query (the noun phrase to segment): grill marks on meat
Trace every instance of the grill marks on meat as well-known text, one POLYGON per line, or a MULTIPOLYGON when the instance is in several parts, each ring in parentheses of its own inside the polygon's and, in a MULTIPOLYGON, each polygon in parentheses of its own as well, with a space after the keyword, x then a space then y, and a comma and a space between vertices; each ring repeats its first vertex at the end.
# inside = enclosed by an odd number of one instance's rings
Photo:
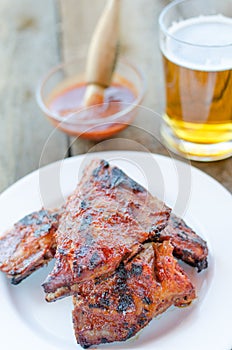
POLYGON ((73 297, 74 306, 73 315, 74 328, 77 341, 82 347, 88 347, 95 344, 126 340, 134 335, 148 324, 151 319, 163 312, 172 305, 179 306, 188 305, 195 297, 195 290, 188 277, 178 264, 172 253, 174 248, 168 240, 161 244, 157 243, 149 243, 144 245, 143 250, 130 261, 125 264, 121 263, 112 276, 104 279, 87 281, 81 285, 78 294, 73 297))
POLYGON ((26 216, 15 224, 13 228, 0 238, 0 270, 6 273, 11 280, 12 284, 17 284, 32 273, 34 271, 41 267, 53 258, 55 254, 56 245, 55 238, 55 231, 57 230, 59 214, 43 209, 26 216))
POLYGON ((199 236, 181 219, 172 213, 170 217, 169 222, 166 228, 162 231, 158 233, 155 240, 161 242, 165 240, 170 240, 174 248, 174 256, 175 256, 190 265, 197 268, 198 272, 208 267, 207 261, 208 251, 207 243, 199 236))
POLYGON ((110 167, 106 161, 97 160, 92 162, 85 170, 84 174, 76 190, 68 199, 65 205, 57 212, 42 210, 28 215, 17 223, 0 240, 0 268, 11 280, 13 284, 17 284, 55 256, 56 262, 54 269, 43 285, 47 294, 46 299, 52 301, 68 295, 74 295, 73 321, 77 342, 85 348, 96 344, 127 340, 147 325, 151 319, 160 314, 172 305, 180 307, 187 305, 196 297, 194 288, 190 280, 173 256, 195 267, 200 271, 207 267, 208 248, 206 243, 181 219, 170 213, 170 209, 162 202, 152 196, 141 186, 116 167, 110 167))
MULTIPOLYGON (((139 185, 127 176, 118 168, 112 168, 111 178, 101 169, 108 168, 108 163, 104 162, 93 170, 93 176, 97 178, 99 182, 105 182, 100 186, 106 189, 118 186, 117 191, 115 196, 119 199, 123 197, 122 191, 128 194, 127 209, 117 215, 112 215, 113 209, 108 216, 108 222, 114 224, 116 220, 122 223, 126 218, 123 213, 128 214, 138 222, 135 224, 141 226, 143 231, 148 231, 152 233, 148 240, 152 239, 159 242, 170 239, 174 247, 174 255, 178 258, 195 267, 200 271, 207 267, 207 258, 208 250, 206 242, 203 240, 179 218, 171 214, 169 222, 165 229, 161 231, 160 230, 169 215, 169 211, 159 212, 155 214, 152 211, 152 205, 156 205, 156 201, 149 201, 150 198, 146 198, 147 192, 139 185), (145 197, 131 198, 131 191, 127 191, 128 188, 133 191, 145 192, 145 197), (152 224, 155 220, 156 214, 158 218, 155 228, 152 224)), ((17 278, 16 268, 12 267, 15 255, 18 259, 16 248, 28 244, 31 238, 29 233, 25 240, 24 236, 26 232, 30 232, 30 229, 35 230, 33 234, 33 245, 36 247, 45 246, 49 247, 51 241, 52 250, 48 248, 47 252, 38 249, 31 257, 31 267, 28 255, 28 249, 21 249, 19 258, 21 262, 15 261, 15 266, 19 264, 18 271, 23 268, 24 263, 27 268, 28 274, 44 264, 43 259, 46 261, 53 255, 56 248, 55 238, 51 234, 56 232, 57 218, 65 211, 63 206, 59 213, 55 214, 44 210, 27 216, 15 225, 14 229, 0 239, 0 269, 7 273, 11 271, 12 283, 19 283, 21 279, 20 274, 17 278), (50 224, 43 222, 43 217, 46 222, 46 214, 48 221, 52 222, 53 226, 50 231, 50 224), (36 223, 37 229, 33 228, 36 223), (16 277, 12 277, 13 273, 16 277)), ((75 251, 75 258, 84 258, 89 253, 89 248, 94 242, 94 236, 88 229, 92 221, 92 215, 85 214, 80 225, 80 231, 84 231, 86 245, 75 251)), ((69 287, 72 282, 72 270, 65 260, 57 264, 59 269, 63 270, 63 279, 67 286, 56 290, 54 295, 50 295, 54 299, 58 298, 64 294, 71 294, 75 291, 76 285, 69 287)), ((98 267, 101 262, 101 257, 96 250, 88 261, 90 268, 98 267)), ((79 199, 80 210, 84 213, 90 208, 90 202, 85 199, 79 199)), ((72 267, 77 275, 81 274, 82 268, 75 260, 72 267)), ((107 209, 96 200, 95 203, 99 205, 95 213, 102 214, 107 209)), ((62 255, 68 254, 68 250, 60 247, 58 252, 62 255)), ((106 214, 103 219, 106 221, 106 214)), ((137 246, 135 250, 141 248, 137 246)))
POLYGON ((142 249, 142 242, 152 238, 167 225, 171 210, 162 202, 150 194, 141 186, 116 167, 110 167, 106 161, 97 160, 91 162, 87 168, 75 192, 69 198, 66 204, 66 209, 62 215, 57 233, 57 241, 56 264, 53 271, 48 277, 43 285, 47 294, 46 299, 50 301, 75 293, 79 289, 79 284, 87 280, 112 273, 119 265, 121 261, 127 261, 142 249), (146 206, 149 224, 146 231, 140 223, 145 220, 143 211, 135 212, 135 208, 142 208, 146 206))

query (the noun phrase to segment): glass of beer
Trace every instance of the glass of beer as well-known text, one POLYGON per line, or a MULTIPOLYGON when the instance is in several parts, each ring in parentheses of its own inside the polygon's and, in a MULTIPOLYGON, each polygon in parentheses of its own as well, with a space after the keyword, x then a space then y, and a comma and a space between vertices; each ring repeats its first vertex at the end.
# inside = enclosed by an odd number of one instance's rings
POLYGON ((232 0, 182 0, 172 2, 164 8, 159 17, 160 37, 160 44, 163 60, 165 80, 166 100, 166 106, 161 129, 161 133, 167 147, 176 153, 190 159, 201 161, 212 161, 226 158, 232 155, 232 0))

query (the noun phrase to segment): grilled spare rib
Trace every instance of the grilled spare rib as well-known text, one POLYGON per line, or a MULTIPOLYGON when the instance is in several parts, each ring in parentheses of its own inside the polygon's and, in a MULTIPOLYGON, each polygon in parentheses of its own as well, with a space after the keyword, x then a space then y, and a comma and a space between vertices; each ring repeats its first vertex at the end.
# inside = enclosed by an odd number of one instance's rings
POLYGON ((44 289, 47 294, 46 299, 50 301, 75 293, 79 288, 78 284, 87 280, 111 273, 118 267, 121 261, 126 261, 141 250, 143 242, 151 239, 166 226, 170 215, 170 208, 149 193, 140 185, 130 178, 122 171, 116 167, 111 167, 105 160, 93 160, 85 170, 82 178, 77 188, 67 201, 65 210, 60 219, 59 227, 56 234, 57 240, 56 263, 54 269, 43 284, 44 289), (139 222, 146 219, 140 217, 140 212, 135 208, 148 207, 147 213, 149 221, 149 226, 146 231, 139 222))
POLYGON ((77 341, 82 347, 86 348, 92 345, 117 341, 124 341, 133 336, 150 322, 152 318, 162 313, 172 305, 179 306, 188 305, 195 297, 195 290, 191 282, 176 260, 173 256, 173 247, 169 241, 161 243, 148 243, 144 245, 144 249, 126 264, 121 263, 114 273, 111 277, 87 281, 80 286, 79 293, 73 297, 74 306, 73 315, 74 329, 77 341))
POLYGON ((174 248, 174 256, 180 259, 190 265, 197 268, 198 272, 208 267, 207 257, 208 255, 208 250, 207 243, 198 235, 181 219, 172 213, 170 216, 168 225, 162 231, 157 234, 155 240, 159 242, 166 240, 170 240, 174 248))
MULTIPOLYGON (((165 240, 170 240, 174 247, 174 256, 182 260, 191 266, 196 267, 199 272, 207 267, 207 260, 208 252, 207 243, 190 228, 182 219, 171 213, 167 226, 162 230, 158 232, 154 235, 152 239, 157 242, 161 242, 165 240)), ((146 206, 140 205, 137 203, 131 203, 130 210, 137 219, 145 231, 149 231, 152 224, 152 218, 149 214, 150 212, 150 208, 146 206)))
POLYGON ((4 234, 0 239, 0 270, 7 274, 13 284, 17 284, 32 273, 34 271, 41 267, 54 257, 56 247, 55 234, 58 224, 58 213, 57 213, 42 209, 38 212, 34 212, 26 216, 15 224, 13 228, 4 234))

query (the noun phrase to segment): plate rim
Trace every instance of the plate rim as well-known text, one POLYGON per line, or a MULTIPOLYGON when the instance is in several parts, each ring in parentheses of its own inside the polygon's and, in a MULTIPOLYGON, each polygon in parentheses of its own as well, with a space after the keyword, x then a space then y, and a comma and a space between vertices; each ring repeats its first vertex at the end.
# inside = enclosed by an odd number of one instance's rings
MULTIPOLYGON (((24 182, 26 183, 30 177, 36 177, 41 169, 48 171, 58 164, 62 162, 75 162, 76 159, 79 159, 87 156, 88 157, 92 158, 96 155, 113 154, 119 153, 128 155, 132 153, 138 155, 142 156, 146 155, 151 155, 157 159, 163 159, 168 162, 173 159, 174 161, 180 163, 184 166, 190 166, 192 172, 192 168, 194 173, 195 172, 201 176, 205 177, 210 180, 212 184, 217 186, 225 195, 230 197, 231 203, 232 205, 232 197, 228 189, 227 189, 215 179, 211 176, 205 173, 201 170, 195 167, 191 164, 187 164, 181 160, 158 154, 152 153, 132 151, 119 151, 107 151, 95 152, 86 154, 86 153, 72 157, 63 159, 53 162, 38 169, 33 171, 17 181, 6 189, 0 194, 0 201, 6 196, 8 191, 14 191, 14 188, 17 188, 17 186, 22 186, 24 182)), ((42 342, 41 346, 45 344, 47 350, 51 350, 47 343, 42 342)), ((34 343, 32 339, 34 334, 34 331, 31 338, 29 335, 32 343, 34 343)), ((51 349, 55 349, 52 345, 51 349)), ((0 325, 1 323, 1 316, 0 318, 0 325)), ((1 284, 1 278, 0 280, 0 286, 1 284)), ((22 329, 25 327, 19 327, 22 329)), ((31 348, 31 344, 28 348, 31 348)), ((29 328, 26 329, 29 331, 29 328)), ((1 290, 0 293, 1 296, 1 290)), ((221 349, 224 350, 224 348, 221 349)), ((159 346, 157 349, 158 350, 159 346)))

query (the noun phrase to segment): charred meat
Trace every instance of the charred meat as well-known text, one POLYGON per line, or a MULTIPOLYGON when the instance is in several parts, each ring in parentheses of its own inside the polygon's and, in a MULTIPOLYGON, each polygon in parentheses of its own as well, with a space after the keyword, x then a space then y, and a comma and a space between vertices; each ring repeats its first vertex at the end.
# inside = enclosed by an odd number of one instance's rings
POLYGON ((77 341, 84 348, 102 343, 127 340, 141 330, 155 317, 173 305, 179 307, 187 305, 196 297, 195 289, 188 277, 175 258, 180 259, 201 271, 207 267, 208 248, 206 242, 202 239, 181 219, 170 213, 171 209, 151 194, 117 167, 111 166, 105 160, 94 160, 86 167, 82 178, 75 191, 71 194, 62 208, 58 211, 41 210, 28 215, 15 224, 13 228, 0 237, 0 268, 11 280, 13 284, 17 284, 54 257, 56 258, 55 266, 43 285, 47 301, 53 301, 72 294, 74 303, 73 318, 74 328, 77 341))
POLYGON ((112 276, 101 280, 97 279, 86 282, 81 285, 78 294, 73 297, 74 306, 73 315, 74 328, 77 341, 82 347, 86 348, 92 345, 117 341, 124 341, 135 335, 138 331, 145 327, 154 317, 162 313, 172 305, 179 306, 184 306, 189 304, 195 297, 195 290, 191 282, 176 260, 173 256, 173 247, 169 241, 161 243, 149 243, 144 245, 143 250, 130 261, 125 264, 121 263, 112 276))
POLYGON ((55 238, 55 231, 57 230, 59 214, 43 209, 37 212, 34 212, 26 216, 14 225, 14 227, 3 235, 0 239, 0 270, 6 273, 6 274, 11 280, 12 284, 17 284, 32 273, 34 271, 41 267, 53 258, 55 254, 56 245, 55 238))
POLYGON ((174 256, 175 256, 190 265, 197 268, 198 272, 208 267, 207 261, 208 251, 207 243, 198 235, 181 219, 172 213, 170 217, 169 222, 165 229, 159 233, 156 237, 157 241, 161 242, 165 240, 170 240, 174 248, 174 256))
POLYGON ((46 300, 51 301, 75 293, 80 288, 78 284, 90 279, 99 277, 114 272, 121 262, 129 259, 142 249, 142 243, 151 239, 166 226, 170 215, 170 209, 162 202, 150 194, 140 185, 130 178, 118 168, 109 166, 109 163, 103 160, 95 160, 87 167, 81 180, 75 192, 69 198, 66 204, 66 208, 61 218, 57 234, 57 242, 56 263, 54 269, 48 277, 43 285, 47 295, 46 300), (146 215, 149 222, 145 231, 142 223, 145 219, 143 211, 137 209, 147 207, 146 215))

